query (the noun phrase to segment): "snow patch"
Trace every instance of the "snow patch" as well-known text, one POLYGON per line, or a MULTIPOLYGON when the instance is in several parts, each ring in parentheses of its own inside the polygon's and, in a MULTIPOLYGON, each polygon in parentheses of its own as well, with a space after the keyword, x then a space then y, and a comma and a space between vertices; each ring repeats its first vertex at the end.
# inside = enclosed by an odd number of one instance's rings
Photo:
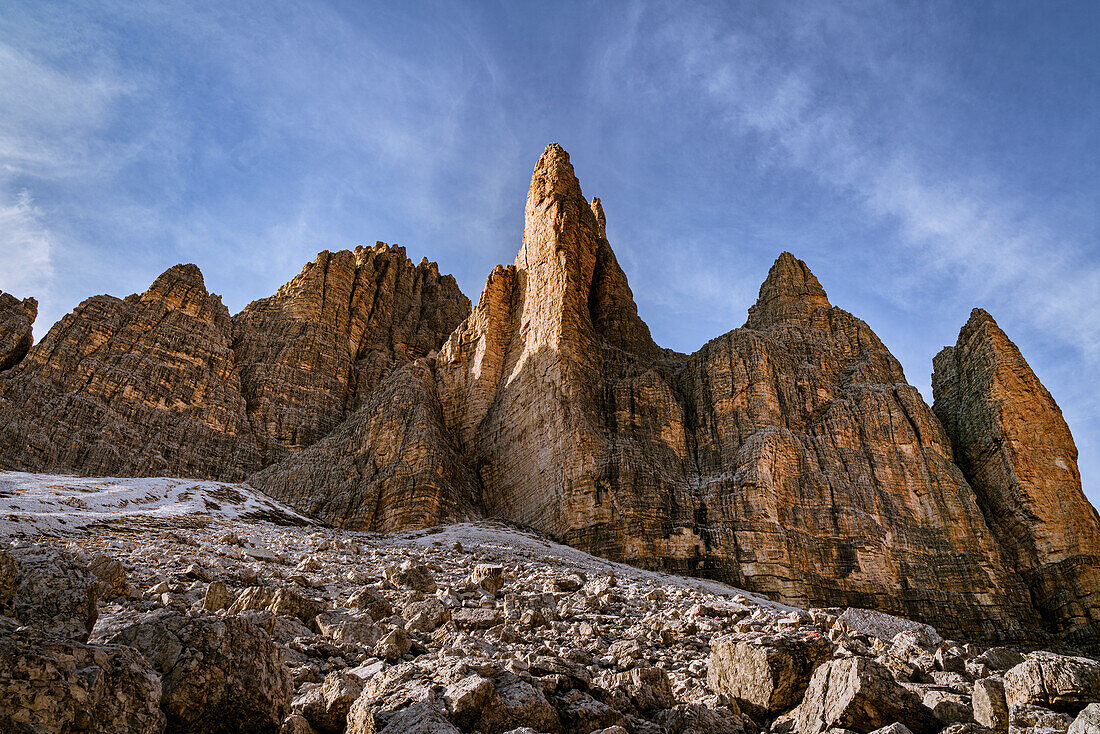
POLYGON ((187 518, 199 523, 215 520, 241 520, 264 521, 286 525, 314 525, 315 521, 279 503, 247 485, 188 479, 158 477, 152 478, 84 477, 16 472, 0 472, 0 534, 11 536, 64 535, 107 524, 118 525, 133 520, 170 522, 187 518))

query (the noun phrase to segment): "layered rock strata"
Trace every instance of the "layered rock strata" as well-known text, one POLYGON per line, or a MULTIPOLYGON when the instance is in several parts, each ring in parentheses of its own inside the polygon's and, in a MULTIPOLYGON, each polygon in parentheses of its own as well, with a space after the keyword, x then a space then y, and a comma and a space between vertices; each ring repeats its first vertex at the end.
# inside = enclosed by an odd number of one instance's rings
POLYGON ((14 368, 0 376, 0 466, 102 473, 240 478, 328 522, 352 529, 395 530, 488 515, 530 526, 582 549, 645 567, 690 573, 727 581, 793 604, 871 607, 934 623, 946 631, 1012 639, 1033 638, 1045 628, 1076 630, 1085 642, 1096 639, 1095 514, 1079 492, 1055 507, 1057 491, 1028 477, 1053 461, 1073 487, 1075 452, 1055 405, 1037 393, 1035 413, 997 413, 982 380, 1021 396, 1009 379, 959 350, 936 362, 946 430, 867 323, 834 306, 806 264, 785 252, 774 263, 744 324, 686 356, 655 345, 606 236, 606 219, 599 199, 585 200, 566 151, 551 143, 535 167, 525 209, 524 241, 513 264, 494 268, 473 310, 452 279, 386 245, 321 255, 290 283, 231 319, 191 265, 171 269, 142 296, 92 298, 63 320, 14 368), (968 442, 1043 454, 1032 472, 1013 451, 972 451, 968 442))
POLYGON ((9 294, 0 291, 0 371, 8 369, 22 360, 33 344, 32 327, 37 314, 37 301, 32 298, 20 300, 9 294))
POLYGON ((1023 578, 1044 619, 1057 629, 1079 639, 1100 639, 1100 518, 1083 493, 1077 463, 1077 449, 1061 411, 1014 344, 986 311, 974 308, 954 347, 947 347, 935 358, 933 379, 934 407, 954 445, 956 460, 976 492, 990 526, 1016 572, 1023 578))
POLYGON ((441 276, 435 263, 424 260, 414 268, 403 248, 377 243, 373 248, 358 247, 353 251, 323 252, 272 297, 253 302, 233 319, 235 347, 248 414, 260 443, 265 466, 321 439, 369 398, 374 387, 393 367, 435 351, 470 311, 470 304, 451 275, 441 276))
POLYGON ((59 322, 0 383, 0 467, 36 470, 73 471, 88 474, 127 476, 171 475, 230 479, 243 477, 259 468, 259 455, 247 416, 233 354, 231 316, 219 297, 208 292, 198 267, 178 264, 159 276, 145 293, 121 299, 109 296, 90 297, 59 322))

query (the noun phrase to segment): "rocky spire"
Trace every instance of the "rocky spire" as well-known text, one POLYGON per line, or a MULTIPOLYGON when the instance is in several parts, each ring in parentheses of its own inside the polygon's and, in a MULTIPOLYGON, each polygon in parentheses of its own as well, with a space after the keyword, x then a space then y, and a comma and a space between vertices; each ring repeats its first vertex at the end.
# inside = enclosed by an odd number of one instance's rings
POLYGON ((786 321, 804 319, 820 308, 830 308, 831 304, 823 288, 804 262, 788 252, 783 252, 774 263, 760 289, 757 303, 750 308, 746 327, 760 329, 786 321))
POLYGON ((529 327, 522 335, 528 348, 548 347, 558 351, 570 351, 578 336, 590 329, 587 302, 599 245, 598 226, 589 203, 585 200, 567 153, 555 142, 546 147, 534 169, 527 199, 523 243, 515 261, 519 273, 523 306, 522 323, 529 327))
POLYGON ((600 238, 606 239, 606 220, 601 201, 598 197, 593 197, 590 203, 590 206, 597 223, 597 233, 600 238))
POLYGON ((1018 572, 1028 585, 1042 615, 1054 629, 1082 639, 1100 634, 1100 519, 1084 495, 1077 465, 1077 449, 1060 409, 1017 348, 986 311, 975 308, 953 347, 947 347, 934 359, 934 408, 952 441, 956 461, 974 488, 993 532, 1018 572))

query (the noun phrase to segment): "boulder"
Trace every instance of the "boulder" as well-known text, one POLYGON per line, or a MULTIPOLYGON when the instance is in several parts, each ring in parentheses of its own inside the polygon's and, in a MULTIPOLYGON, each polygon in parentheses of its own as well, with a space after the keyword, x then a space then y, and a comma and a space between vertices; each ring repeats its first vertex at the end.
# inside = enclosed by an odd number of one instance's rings
POLYGON ((923 695, 922 702, 944 726, 960 723, 969 723, 975 720, 969 699, 962 694, 940 690, 930 690, 923 695))
POLYGON ((1093 703, 1085 707, 1078 715, 1069 728, 1068 734, 1100 734, 1100 703, 1093 703))
POLYGON ((386 660, 394 661, 399 659, 409 651, 411 647, 411 640, 403 628, 396 627, 378 641, 374 649, 375 655, 386 660))
POLYGON ((839 620, 848 628, 858 633, 877 638, 889 644, 898 633, 907 632, 913 634, 922 647, 931 650, 942 644, 943 638, 930 625, 878 611, 853 607, 847 609, 839 616, 839 620))
POLYGON ((478 674, 471 674, 448 686, 443 696, 453 721, 461 727, 470 728, 474 722, 493 711, 499 711, 502 704, 491 679, 478 674))
POLYGON ((798 703, 816 667, 831 656, 834 646, 827 638, 817 635, 776 634, 747 640, 732 638, 720 640, 712 644, 707 673, 707 683, 711 690, 727 699, 736 701, 740 707, 752 715, 773 715, 786 710, 798 703))
POLYGON ((165 717, 160 708, 162 693, 161 680, 146 658, 128 647, 82 643, 53 636, 32 627, 0 631, 0 732, 101 732, 108 733, 149 732, 155 734, 165 730, 165 717))
POLYGON ((473 570, 468 580, 468 587, 472 589, 481 589, 492 595, 496 595, 504 586, 503 567, 495 564, 478 564, 473 570))
POLYGON ((18 566, 18 583, 14 599, 14 616, 23 623, 41 629, 59 637, 86 642, 96 622, 99 584, 99 579, 69 551, 53 545, 37 544, 12 549, 10 553, 18 566))
POLYGON ((335 611, 325 611, 317 615, 314 619, 314 625, 321 634, 334 640, 346 642, 370 648, 374 646, 383 635, 383 630, 373 620, 369 613, 365 612, 348 613, 335 611))
POLYGON ((121 562, 109 556, 103 555, 97 555, 88 562, 88 569, 100 580, 99 599, 116 599, 129 597, 131 591, 127 580, 125 568, 121 562))
POLYGON ((306 624, 310 624, 317 615, 325 609, 325 605, 318 601, 304 597, 292 589, 263 587, 254 586, 243 590, 228 610, 228 614, 238 614, 244 611, 266 610, 278 615, 296 617, 306 624))
POLYGON ((209 612, 214 612, 229 608, 235 600, 228 590, 224 582, 220 580, 215 580, 210 582, 207 586, 202 604, 202 609, 209 612))
POLYGON ((343 671, 334 671, 325 678, 322 684, 311 689, 293 702, 294 709, 300 712, 314 729, 322 734, 343 734, 347 725, 347 717, 352 705, 362 693, 363 683, 359 678, 343 671))
POLYGON ((887 668, 868 658, 852 657, 826 662, 819 666, 811 678, 802 702, 793 712, 796 731, 800 734, 820 734, 832 727, 848 728, 860 732, 869 732, 894 722, 903 723, 916 734, 933 734, 942 728, 941 724, 923 704, 917 694, 903 687, 892 678, 887 668))
POLYGON ((739 713, 725 707, 711 708, 695 703, 683 703, 660 712, 654 717, 654 721, 668 734, 744 734, 746 730, 739 713))
POLYGON ((668 674, 660 667, 635 667, 628 671, 616 675, 613 684, 616 689, 626 694, 635 708, 646 713, 669 708, 676 704, 668 674))
POLYGON ((977 661, 986 664, 989 668, 999 671, 1006 671, 1019 664, 1025 660, 1024 656, 1015 650, 1005 647, 993 647, 986 650, 977 657, 977 661))
POLYGON ((170 731, 183 733, 240 732, 275 732, 289 713, 292 691, 291 678, 278 649, 264 631, 244 619, 231 616, 220 618, 197 612, 182 613, 165 609, 141 615, 118 615, 102 620, 93 637, 98 641, 132 647, 145 655, 162 677, 163 691, 161 702, 170 731))
POLYGON ((1075 713, 1089 703, 1100 701, 1100 662, 1086 658, 1065 656, 1043 651, 1028 654, 1024 662, 1015 666, 1005 674, 1004 683, 1007 702, 1010 706, 1033 705, 1075 713))
POLYGON ((386 726, 381 730, 380 734, 462 734, 455 726, 449 722, 439 704, 435 702, 423 701, 412 705, 390 718, 386 726))
POLYGON ((430 570, 424 564, 417 564, 406 561, 400 565, 385 567, 384 572, 385 579, 393 586, 412 589, 426 593, 434 593, 437 587, 430 570))
POLYGON ((1009 712, 1007 704, 1003 679, 998 678, 985 678, 974 682, 972 697, 972 706, 975 721, 979 724, 1001 734, 1007 734, 1009 727, 1009 712))
POLYGON ((450 618, 450 614, 439 599, 435 597, 429 597, 421 601, 412 603, 405 607, 403 616, 408 620, 406 627, 410 630, 428 633, 434 630, 450 618))
POLYGON ((394 612, 391 604, 377 591, 369 587, 363 587, 352 594, 346 602, 346 606, 353 609, 361 609, 369 612, 374 620, 379 620, 391 616, 394 612))

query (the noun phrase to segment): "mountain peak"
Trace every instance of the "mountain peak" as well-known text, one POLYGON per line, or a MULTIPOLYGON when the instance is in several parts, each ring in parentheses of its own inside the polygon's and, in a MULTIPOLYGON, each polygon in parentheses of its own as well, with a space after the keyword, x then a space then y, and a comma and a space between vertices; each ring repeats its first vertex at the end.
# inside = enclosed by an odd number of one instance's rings
POLYGON ((746 326, 750 328, 763 328, 784 321, 804 318, 817 309, 831 307, 826 293, 806 264, 789 252, 783 252, 775 261, 761 286, 756 304, 750 308, 746 326))

